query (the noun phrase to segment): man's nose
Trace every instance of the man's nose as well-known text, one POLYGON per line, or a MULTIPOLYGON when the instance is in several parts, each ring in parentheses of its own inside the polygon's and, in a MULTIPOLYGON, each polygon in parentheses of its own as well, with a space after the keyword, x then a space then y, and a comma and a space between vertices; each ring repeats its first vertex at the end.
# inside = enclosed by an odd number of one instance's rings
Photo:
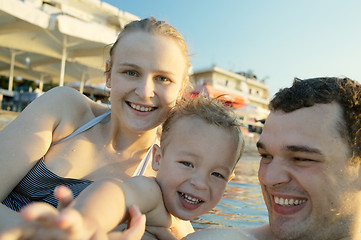
POLYGON ((265 185, 268 186, 276 186, 284 183, 288 183, 291 179, 286 161, 279 158, 273 158, 271 162, 266 164, 260 164, 259 173, 258 171, 258 176, 260 183, 265 185))

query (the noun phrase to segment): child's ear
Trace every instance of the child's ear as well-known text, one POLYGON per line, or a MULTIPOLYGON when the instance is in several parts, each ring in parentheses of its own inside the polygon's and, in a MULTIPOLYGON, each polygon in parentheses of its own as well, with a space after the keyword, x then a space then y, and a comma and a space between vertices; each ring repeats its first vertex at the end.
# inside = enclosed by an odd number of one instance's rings
POLYGON ((233 170, 230 177, 229 178, 228 182, 229 182, 235 177, 235 173, 234 170, 233 170))
POLYGON ((162 153, 160 147, 156 144, 154 144, 153 147, 153 152, 152 167, 154 171, 158 171, 160 167, 160 163, 162 158, 162 153))

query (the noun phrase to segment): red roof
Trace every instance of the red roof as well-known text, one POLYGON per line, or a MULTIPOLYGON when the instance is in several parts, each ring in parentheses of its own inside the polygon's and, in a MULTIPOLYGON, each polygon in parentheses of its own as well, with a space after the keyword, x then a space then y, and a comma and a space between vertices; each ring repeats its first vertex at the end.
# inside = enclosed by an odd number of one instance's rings
POLYGON ((226 105, 235 108, 243 108, 248 102, 245 98, 223 91, 214 88, 211 84, 207 83, 202 84, 204 85, 199 85, 194 87, 193 91, 188 94, 188 97, 194 97, 200 94, 203 94, 212 98, 217 98, 224 102, 225 104, 226 105))

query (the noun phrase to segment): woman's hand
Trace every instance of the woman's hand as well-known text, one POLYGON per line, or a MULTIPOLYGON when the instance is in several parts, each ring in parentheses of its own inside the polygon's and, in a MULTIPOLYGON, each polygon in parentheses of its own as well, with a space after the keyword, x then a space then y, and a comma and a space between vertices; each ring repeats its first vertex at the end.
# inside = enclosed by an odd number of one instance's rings
MULTIPOLYGON (((146 228, 146 232, 148 232, 152 234, 155 238, 154 238, 152 239, 166 240, 172 240, 181 239, 189 234, 194 232, 194 230, 190 222, 189 221, 185 221, 179 220, 176 225, 176 226, 171 228, 171 229, 160 227, 155 227, 147 226, 146 228)), ((143 240, 149 239, 153 238, 148 237, 144 237, 143 240)))
POLYGON ((138 207, 132 205, 129 209, 130 218, 128 226, 128 229, 122 232, 112 232, 108 234, 109 239, 112 240, 140 240, 142 237, 145 231, 145 227, 146 219, 145 215, 140 212, 138 207))

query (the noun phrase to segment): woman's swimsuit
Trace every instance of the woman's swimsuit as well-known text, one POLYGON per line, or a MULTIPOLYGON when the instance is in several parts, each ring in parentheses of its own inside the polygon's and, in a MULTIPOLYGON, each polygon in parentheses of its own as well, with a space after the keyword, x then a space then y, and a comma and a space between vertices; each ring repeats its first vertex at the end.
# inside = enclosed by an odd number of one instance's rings
MULTIPOLYGON (((57 207, 57 201, 54 196, 54 188, 60 185, 65 185, 73 192, 73 196, 77 197, 80 193, 83 190, 93 182, 93 181, 82 179, 76 179, 59 177, 47 168, 44 162, 44 156, 36 164, 26 175, 3 201, 2 203, 14 211, 18 211, 26 205, 32 202, 45 202, 57 207)), ((110 114, 110 111, 93 119, 76 130, 71 134, 63 139, 51 145, 51 146, 65 141, 87 130, 100 122, 110 114)), ((134 176, 143 175, 151 159, 153 146, 152 146, 139 164, 133 175, 134 176)))

